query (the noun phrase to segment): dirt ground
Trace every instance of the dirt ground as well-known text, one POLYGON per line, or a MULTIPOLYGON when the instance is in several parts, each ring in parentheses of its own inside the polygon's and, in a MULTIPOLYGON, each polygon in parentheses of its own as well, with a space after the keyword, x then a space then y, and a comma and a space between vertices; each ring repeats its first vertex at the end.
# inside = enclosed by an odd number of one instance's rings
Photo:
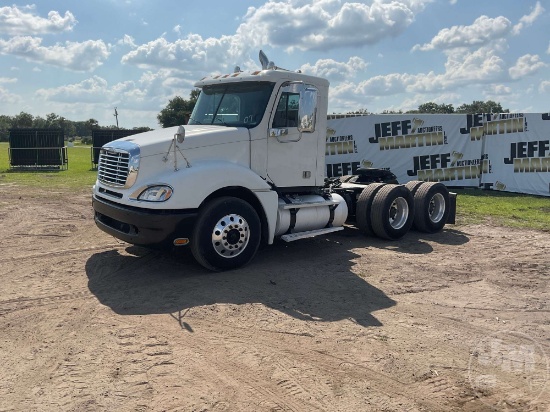
POLYGON ((226 273, 209 273, 196 264, 184 248, 178 255, 152 251, 122 243, 95 228, 89 193, 48 192, 4 185, 0 187, 0 411, 433 411, 550 410, 549 358, 550 354, 550 233, 480 225, 452 225, 438 235, 411 233, 397 243, 362 237, 353 227, 331 235, 290 243, 279 242, 260 251, 249 267, 226 273))

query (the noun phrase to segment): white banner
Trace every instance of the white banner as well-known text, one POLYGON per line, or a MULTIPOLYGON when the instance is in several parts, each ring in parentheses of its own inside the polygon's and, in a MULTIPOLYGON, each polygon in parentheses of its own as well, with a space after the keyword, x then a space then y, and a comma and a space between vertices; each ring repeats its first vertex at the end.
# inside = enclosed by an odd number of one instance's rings
POLYGON ((460 129, 466 127, 466 115, 371 115, 364 116, 329 119, 328 124, 326 153, 327 177, 352 174, 357 167, 371 167, 389 169, 396 175, 400 184, 411 180, 440 181, 451 186, 480 186, 480 171, 484 168, 489 172, 489 162, 481 160, 482 141, 470 138, 469 134, 461 134, 460 129))
POLYGON ((354 174, 359 167, 370 167, 388 169, 394 173, 401 184, 411 180, 439 181, 449 186, 479 187, 550 196, 550 152, 548 145, 550 138, 550 114, 504 114, 447 115, 405 114, 401 115, 329 116, 326 141, 326 175, 330 177, 354 174))
POLYGON ((550 196, 550 114, 521 114, 508 114, 494 115, 489 119, 485 118, 483 124, 485 131, 484 153, 489 154, 492 160, 492 174, 483 175, 481 182, 484 186, 498 190, 539 195, 550 196))

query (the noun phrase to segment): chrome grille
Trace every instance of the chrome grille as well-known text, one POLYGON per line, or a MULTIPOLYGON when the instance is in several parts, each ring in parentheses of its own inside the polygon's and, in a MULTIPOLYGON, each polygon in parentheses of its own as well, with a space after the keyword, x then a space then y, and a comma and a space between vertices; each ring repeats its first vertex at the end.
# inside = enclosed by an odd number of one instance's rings
POLYGON ((118 151, 111 151, 107 149, 102 149, 100 152, 98 168, 98 178, 100 182, 111 186, 124 187, 128 176, 129 168, 129 153, 118 151))
POLYGON ((120 141, 111 143, 103 147, 100 151, 98 166, 98 178, 99 182, 112 187, 124 188, 128 188, 132 186, 136 180, 139 166, 140 151, 139 146, 129 142, 120 141))

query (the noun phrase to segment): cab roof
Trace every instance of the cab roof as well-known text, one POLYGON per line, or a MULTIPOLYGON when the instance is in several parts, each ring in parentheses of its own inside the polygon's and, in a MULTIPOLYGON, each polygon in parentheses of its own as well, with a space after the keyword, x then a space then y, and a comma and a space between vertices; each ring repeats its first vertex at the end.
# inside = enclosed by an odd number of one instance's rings
POLYGON ((299 72, 295 72, 282 69, 265 69, 267 70, 247 71, 248 72, 240 71, 229 74, 223 74, 207 76, 203 78, 194 84, 194 87, 201 88, 208 85, 212 85, 237 82, 253 82, 264 81, 278 83, 276 82, 293 81, 301 81, 312 85, 328 87, 330 83, 326 79, 314 76, 307 75, 299 72))

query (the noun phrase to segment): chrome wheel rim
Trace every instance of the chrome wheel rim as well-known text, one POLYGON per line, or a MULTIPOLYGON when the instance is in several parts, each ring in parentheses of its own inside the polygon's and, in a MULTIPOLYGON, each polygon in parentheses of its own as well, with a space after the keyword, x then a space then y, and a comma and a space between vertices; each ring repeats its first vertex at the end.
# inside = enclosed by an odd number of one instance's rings
POLYGON ((212 233, 212 244, 218 255, 227 258, 233 258, 239 255, 245 250, 250 238, 250 232, 248 223, 242 216, 235 214, 230 214, 225 216, 224 216, 217 222, 212 233))
POLYGON ((428 207, 428 213, 430 221, 434 223, 439 223, 442 219, 444 215, 445 211, 445 199, 443 195, 437 192, 430 200, 428 207))
POLYGON ((389 213, 389 222, 392 228, 398 230, 405 226, 408 219, 409 213, 409 207, 408 203, 406 199, 402 197, 399 197, 394 200, 390 206, 389 213))

